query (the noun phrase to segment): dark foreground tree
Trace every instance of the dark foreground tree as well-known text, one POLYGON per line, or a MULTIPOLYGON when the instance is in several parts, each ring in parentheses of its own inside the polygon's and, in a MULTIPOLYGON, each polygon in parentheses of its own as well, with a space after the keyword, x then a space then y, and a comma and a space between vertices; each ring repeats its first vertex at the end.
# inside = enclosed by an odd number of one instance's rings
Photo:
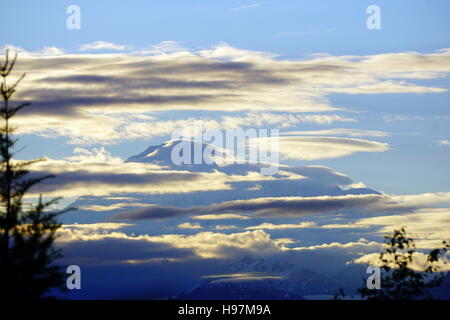
POLYGON ((61 225, 56 220, 57 215, 63 213, 49 210, 49 207, 56 203, 58 199, 54 199, 47 202, 43 201, 41 195, 36 204, 24 204, 22 200, 31 187, 52 176, 47 176, 36 178, 29 178, 27 168, 31 164, 40 160, 28 161, 13 161, 15 141, 11 136, 15 129, 11 125, 11 118, 19 111, 30 104, 26 103, 16 105, 11 103, 11 99, 19 83, 26 74, 23 74, 10 84, 7 83, 16 62, 17 55, 11 60, 6 50, 5 60, 0 66, 1 85, 0 92, 2 99, 0 114, 2 123, 0 127, 0 265, 0 300, 29 299, 38 299, 43 298, 46 292, 55 287, 62 287, 64 274, 60 268, 52 263, 60 256, 60 252, 54 248, 53 244, 56 236, 56 232, 61 225))
POLYGON ((425 299, 431 299, 430 290, 440 285, 444 277, 444 273, 440 272, 442 264, 445 263, 444 256, 450 246, 449 242, 443 241, 443 247, 432 250, 426 257, 426 261, 420 270, 413 269, 413 264, 418 253, 413 239, 408 236, 404 227, 398 230, 394 230, 393 236, 385 236, 386 250, 381 253, 378 259, 378 264, 381 270, 381 289, 368 289, 365 280, 363 287, 358 290, 362 297, 371 300, 402 300, 425 299))

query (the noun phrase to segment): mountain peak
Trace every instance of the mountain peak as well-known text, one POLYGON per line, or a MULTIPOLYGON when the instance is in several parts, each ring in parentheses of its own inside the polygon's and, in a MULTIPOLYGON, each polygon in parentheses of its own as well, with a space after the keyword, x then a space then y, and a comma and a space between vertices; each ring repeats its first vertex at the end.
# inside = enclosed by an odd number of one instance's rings
POLYGON ((216 148, 212 145, 205 143, 196 141, 179 139, 173 139, 165 142, 159 145, 152 145, 139 154, 130 157, 125 161, 127 162, 152 163, 173 168, 178 168, 182 167, 187 170, 194 171, 209 171, 219 168, 214 158, 214 155, 219 154, 216 148), (180 143, 184 143, 184 147, 190 150, 190 163, 178 165, 172 160, 172 155, 183 156, 184 149, 182 148, 174 150, 180 143), (194 158, 196 152, 201 152, 202 160, 200 164, 195 164, 194 158), (205 153, 206 148, 211 151, 205 153), (210 153, 212 157, 209 156, 210 153))

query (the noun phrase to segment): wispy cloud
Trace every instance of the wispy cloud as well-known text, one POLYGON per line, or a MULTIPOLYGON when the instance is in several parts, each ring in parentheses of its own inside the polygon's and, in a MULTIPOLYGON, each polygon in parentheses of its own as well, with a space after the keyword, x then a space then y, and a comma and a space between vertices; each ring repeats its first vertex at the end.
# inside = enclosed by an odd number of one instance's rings
POLYGON ((279 133, 282 135, 291 136, 289 135, 294 135, 303 136, 301 135, 310 136, 322 136, 339 135, 343 135, 355 137, 367 136, 374 137, 388 137, 389 133, 382 131, 374 130, 354 129, 336 128, 331 129, 320 130, 306 131, 290 131, 279 133))
POLYGON ((437 140, 436 142, 441 146, 450 146, 450 140, 437 140))
POLYGON ((126 45, 122 45, 116 44, 110 42, 102 41, 97 41, 95 42, 89 43, 81 45, 79 48, 80 51, 84 51, 103 50, 111 50, 118 51, 127 50, 131 49, 131 47, 126 45))
POLYGON ((135 221, 142 220, 163 219, 196 214, 220 214, 233 212, 250 214, 254 217, 270 217, 274 218, 287 217, 295 217, 308 215, 327 214, 336 214, 340 212, 356 211, 360 213, 383 213, 404 212, 421 209, 433 204, 444 203, 450 203, 450 193, 429 193, 425 194, 411 195, 402 196, 390 195, 368 194, 357 195, 351 194, 340 196, 296 197, 277 197, 255 198, 247 200, 240 200, 228 201, 208 206, 197 206, 188 208, 184 208, 172 206, 152 206, 119 213, 112 217, 110 221, 135 221))
POLYGON ((190 217, 193 219, 202 220, 221 220, 232 219, 245 220, 250 219, 249 217, 241 215, 235 214, 209 214, 205 215, 198 215, 190 217))
POLYGON ((316 228, 318 224, 311 222, 300 222, 302 223, 294 224, 281 224, 263 223, 259 225, 255 226, 246 227, 247 230, 265 230, 263 229, 272 230, 276 230, 293 229, 312 228, 316 228))
MULTIPOLYGON (((293 135, 277 137, 279 145, 279 152, 282 158, 288 159, 307 160, 332 159, 351 155, 355 153, 364 152, 384 152, 390 150, 390 145, 387 143, 369 140, 343 137, 309 136, 293 135)), ((261 138, 251 140, 251 142, 255 142, 262 140, 265 142, 258 144, 263 148, 270 145, 267 140, 273 140, 273 138, 261 138)))
POLYGON ((198 223, 192 223, 186 222, 188 223, 183 223, 178 225, 178 228, 181 229, 187 229, 191 230, 202 229, 202 226, 198 223))
POLYGON ((425 119, 424 118, 423 116, 415 115, 408 115, 392 114, 388 114, 383 116, 383 121, 387 123, 393 122, 396 121, 411 121, 416 120, 420 121, 425 119))
POLYGON ((265 4, 264 2, 254 2, 256 3, 252 3, 235 7, 230 10, 236 11, 240 10, 249 9, 261 6, 265 4))

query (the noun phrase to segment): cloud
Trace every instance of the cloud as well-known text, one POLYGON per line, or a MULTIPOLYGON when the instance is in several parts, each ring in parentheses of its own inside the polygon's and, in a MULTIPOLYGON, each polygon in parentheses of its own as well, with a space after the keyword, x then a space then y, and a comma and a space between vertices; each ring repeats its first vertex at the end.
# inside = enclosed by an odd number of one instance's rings
POLYGON ((120 203, 116 203, 108 205, 83 205, 76 207, 81 210, 86 210, 99 212, 103 212, 122 209, 129 207, 127 208, 145 207, 149 205, 144 203, 130 202, 126 202, 120 203))
POLYGON ((379 227, 376 231, 380 234, 391 234, 394 230, 404 226, 407 228, 408 233, 412 234, 416 242, 417 247, 420 248, 433 249, 442 245, 442 240, 450 240, 450 237, 448 231, 450 227, 450 209, 446 208, 423 208, 413 212, 409 212, 402 214, 388 215, 366 218, 355 221, 356 225, 372 227, 379 227))
POLYGON ((65 227, 58 232, 58 237, 55 244, 59 248, 63 249, 67 259, 79 265, 86 266, 106 266, 111 267, 115 264, 128 264, 157 262, 162 260, 170 261, 185 260, 196 257, 192 250, 172 247, 169 243, 154 241, 148 236, 129 236, 122 232, 118 231, 105 232, 93 224, 83 228, 65 227))
POLYGON ((103 263, 102 259, 108 257, 108 262, 112 259, 122 263, 131 263, 148 262, 148 259, 163 258, 190 259, 194 257, 206 259, 226 259, 231 257, 235 258, 243 255, 260 256, 285 250, 284 246, 272 239, 270 235, 260 230, 229 234, 209 232, 201 232, 191 235, 166 234, 157 236, 144 235, 130 235, 117 231, 105 233, 101 232, 102 228, 93 224, 83 228, 79 228, 72 226, 65 226, 59 233, 57 244, 65 250, 69 250, 73 259, 75 255, 88 256, 92 259, 92 255, 96 252, 100 255, 95 259, 96 263, 103 263), (108 244, 115 249, 101 252, 102 248, 108 248, 108 244))
POLYGON ((94 148, 90 150, 84 148, 76 147, 73 152, 77 155, 66 157, 67 160, 85 163, 104 163, 119 164, 124 163, 122 159, 118 157, 114 157, 103 147, 98 148, 94 148))
POLYGON ((149 114, 122 114, 111 115, 99 114, 80 115, 70 120, 71 126, 67 125, 68 120, 64 116, 60 117, 51 115, 45 116, 36 115, 24 116, 14 123, 20 128, 16 131, 20 134, 35 134, 45 137, 63 136, 70 138, 69 143, 87 145, 96 143, 111 144, 126 140, 149 139, 156 137, 165 136, 169 137, 174 131, 181 130, 187 132, 195 130, 200 125, 209 130, 216 129, 222 130, 229 129, 237 129, 243 127, 265 127, 269 126, 285 128, 301 123, 306 123, 323 125, 338 122, 356 122, 354 118, 331 114, 324 115, 310 114, 298 115, 274 113, 248 113, 242 116, 222 116, 217 119, 209 117, 189 117, 181 119, 167 120, 157 120, 149 114))
POLYGON ((273 275, 254 272, 256 273, 239 273, 225 274, 221 274, 202 277, 205 279, 213 279, 208 283, 212 284, 223 283, 235 282, 250 281, 257 281, 271 279, 271 280, 276 279, 282 279, 283 277, 277 275, 273 275))
POLYGON ((103 231, 118 230, 127 227, 133 226, 133 224, 121 223, 97 223, 93 224, 65 224, 64 227, 65 229, 74 230, 81 230, 87 232, 98 232, 103 231))
POLYGON ((389 133, 383 131, 371 130, 355 129, 333 128, 334 129, 329 129, 309 131, 293 131, 283 132, 279 134, 284 135, 291 136, 289 135, 298 136, 320 136, 341 135, 345 135, 353 137, 369 136, 372 137, 388 137, 389 133))
POLYGON ((79 49, 81 51, 102 50, 110 50, 121 51, 130 49, 130 47, 125 45, 120 45, 104 41, 97 41, 95 42, 89 43, 81 45, 79 49))
MULTIPOLYGON (((266 181, 303 179, 296 172, 281 169, 277 177, 264 176, 259 172, 260 168, 254 165, 240 172, 228 171, 226 166, 221 168, 217 166, 199 166, 204 170, 187 170, 192 168, 180 166, 174 166, 170 159, 170 149, 166 161, 154 161, 150 163, 141 162, 125 162, 121 159, 113 156, 103 148, 94 148, 90 150, 78 147, 73 150, 75 155, 62 160, 46 158, 39 162, 32 164, 30 168, 30 176, 35 178, 50 175, 54 175, 53 179, 48 179, 30 188, 30 195, 35 196, 43 192, 46 196, 80 197, 85 196, 108 196, 134 194, 164 194, 171 193, 184 194, 203 191, 222 191, 233 190, 235 184, 244 183, 254 183, 266 181)), ((105 211, 128 207, 142 207, 146 204, 136 202, 134 198, 124 200, 134 200, 129 202, 119 201, 124 199, 118 198, 116 203, 105 205, 91 205, 83 206, 84 209, 96 211, 105 211)))
MULTIPOLYGON (((357 269, 345 269, 357 258, 367 254, 378 254, 383 248, 381 243, 374 241, 368 241, 364 238, 347 242, 340 242, 336 241, 317 244, 300 246, 291 248, 286 253, 291 261, 298 261, 303 267, 328 274, 332 277, 342 277, 342 272, 354 274, 357 277, 351 277, 355 284, 358 288, 362 283, 361 278, 364 277, 365 271, 359 275, 357 269)), ((344 276, 342 280, 347 281, 351 279, 344 276)))
POLYGON ((376 213, 386 213, 405 212, 426 207, 431 204, 446 203, 450 202, 450 193, 428 193, 426 194, 400 196, 394 196, 375 194, 367 194, 357 195, 351 194, 340 196, 294 197, 278 197, 256 198, 245 200, 226 201, 218 204, 214 204, 207 206, 196 206, 187 208, 183 208, 172 206, 151 206, 118 213, 110 218, 111 221, 135 221, 142 220, 163 219, 189 215, 244 213, 252 215, 254 217, 295 217, 307 215, 330 214, 335 214, 343 212, 376 213))
MULTIPOLYGON (((428 259, 428 255, 421 252, 415 252, 412 257, 412 261, 408 264, 408 268, 418 271, 425 271, 430 264, 427 259, 428 259)), ((371 253, 362 256, 354 260, 353 263, 358 264, 367 264, 375 266, 382 266, 379 253, 371 253)), ((450 271, 450 265, 449 261, 447 257, 443 258, 445 259, 441 259, 433 266, 437 267, 440 272, 450 271)), ((390 255, 388 254, 383 257, 386 259, 395 259, 390 255)), ((391 268, 398 267, 394 263, 390 264, 391 268)))
MULTIPOLYGON (((236 262, 232 266, 239 265, 243 258, 252 261, 285 261, 326 274, 334 275, 344 269, 346 263, 364 264, 373 262, 383 248, 381 243, 364 239, 343 242, 335 241, 308 245, 292 246, 294 242, 290 239, 274 238, 262 230, 250 231, 227 234, 215 232, 201 232, 191 235, 166 234, 160 235, 141 234, 137 235, 124 233, 121 229, 130 228, 130 224, 98 224, 62 226, 56 245, 64 250, 64 263, 78 263, 87 274, 97 268, 99 278, 106 269, 109 277, 118 266, 123 266, 119 274, 126 274, 140 272, 141 277, 132 281, 127 277, 119 276, 124 282, 138 284, 140 288, 148 273, 176 277, 194 277, 173 268, 178 265, 182 270, 199 270, 200 277, 206 275, 217 275, 210 278, 214 280, 238 278, 246 279, 256 275, 233 271, 223 272, 224 263, 236 262), (217 261, 214 268, 208 267, 208 261, 217 261), (144 269, 135 269, 140 265, 144 269)), ((167 286, 168 281, 165 277, 162 285, 167 286)), ((154 287, 158 283, 152 280, 151 283, 154 287)), ((177 286, 175 292, 182 290, 177 286)), ((193 286, 190 282, 186 289, 193 286)), ((92 279, 85 278, 92 284, 92 279)), ((189 278, 195 283, 196 279, 189 278)))
POLYGON ((287 128, 299 123, 326 124, 331 124, 335 122, 356 122, 357 120, 353 118, 334 114, 285 114, 264 112, 262 113, 248 113, 244 116, 239 117, 233 116, 223 116, 220 122, 222 126, 218 128, 231 129, 243 127, 260 126, 274 125, 279 126, 282 128, 287 128))
POLYGON ((243 5, 232 8, 232 10, 237 11, 245 9, 248 9, 258 7, 264 4, 263 2, 255 2, 257 3, 246 4, 248 5, 243 5))
MULTIPOLYGON (((142 194, 187 193, 196 191, 217 190, 231 190, 230 182, 245 180, 250 177, 229 175, 217 171, 209 172, 194 172, 166 169, 153 164, 139 163, 125 163, 114 158, 116 161, 109 162, 110 156, 101 149, 94 152, 94 156, 89 156, 89 152, 83 149, 83 151, 77 150, 82 156, 69 157, 69 160, 59 160, 47 159, 32 165, 30 173, 31 177, 39 177, 52 174, 56 176, 34 186, 30 191, 30 195, 37 195, 44 192, 48 196, 55 196, 78 197, 85 195, 90 196, 109 196, 115 194, 137 193, 142 194)), ((128 206, 126 203, 118 204, 117 203, 107 208, 99 206, 89 208, 100 211, 128 206)), ((254 173, 252 178, 258 180, 259 173, 254 173)), ((141 206, 138 202, 135 207, 141 206)))
POLYGON ((189 229, 193 230, 198 229, 202 229, 202 226, 198 223, 192 223, 186 222, 188 223, 183 223, 178 225, 178 228, 181 229, 189 229))
POLYGON ((237 129, 245 127, 277 127, 286 128, 301 123, 309 123, 322 125, 325 124, 331 124, 335 122, 356 122, 354 118, 331 114, 323 115, 307 114, 303 115, 272 113, 248 113, 242 116, 222 116, 218 119, 214 119, 210 117, 190 117, 183 119, 157 121, 134 121, 121 125, 121 135, 119 139, 126 139, 131 140, 135 139, 150 138, 157 136, 169 136, 174 132, 180 130, 184 132, 195 132, 200 126, 205 129, 212 130, 216 130, 237 129))
MULTIPOLYGON (((76 262, 84 267, 93 266, 103 266, 109 268, 118 264, 133 266, 141 264, 148 265, 164 262, 166 267, 170 266, 169 262, 180 262, 185 265, 190 263, 194 260, 223 259, 236 261, 242 258, 267 258, 271 257, 286 258, 290 261, 297 261, 303 265, 317 264, 317 259, 309 259, 309 252, 313 252, 318 257, 324 257, 329 259, 331 255, 342 260, 343 264, 352 256, 356 256, 360 253, 379 252, 381 244, 361 239, 355 242, 341 243, 337 242, 306 246, 289 248, 285 245, 293 244, 292 240, 283 238, 273 238, 267 233, 261 230, 248 231, 228 234, 216 232, 200 232, 190 235, 169 234, 157 235, 142 234, 138 235, 124 233, 121 229, 131 227, 129 224, 96 223, 83 225, 65 225, 59 230, 56 243, 58 247, 64 249, 65 259, 68 263, 76 262)), ((320 269, 324 266, 315 265, 320 269)))
POLYGON ((216 225, 215 228, 217 230, 226 230, 235 229, 239 229, 239 227, 234 225, 216 225))
POLYGON ((300 222, 302 223, 294 224, 281 224, 263 223, 259 225, 255 226, 251 226, 244 229, 248 230, 261 230, 265 229, 270 230, 278 230, 291 229, 312 228, 316 228, 318 224, 311 222, 300 222))
MULTIPOLYGON (((154 170, 149 169, 145 174, 129 172, 114 173, 113 166, 109 166, 105 172, 94 172, 81 169, 76 171, 59 172, 55 177, 35 186, 30 190, 33 195, 44 193, 48 196, 57 196, 76 197, 84 195, 99 196, 106 196, 114 194, 134 193, 147 194, 158 193, 156 194, 171 193, 188 193, 196 191, 219 190, 227 190, 231 188, 227 183, 228 176, 220 173, 193 173, 176 171, 154 170)), ((30 173, 32 177, 37 177, 53 173, 44 171, 34 171, 30 173)), ((131 165, 125 165, 115 168, 123 170, 132 166, 131 165)), ((134 169, 130 167, 130 172, 134 169)))
POLYGON ((441 146, 450 146, 450 140, 437 140, 437 143, 441 146))
MULTIPOLYGON (((307 195, 335 193, 340 194, 351 193, 353 187, 365 187, 360 184, 356 184, 347 176, 324 166, 293 167, 281 165, 277 174, 273 176, 263 176, 260 172, 261 166, 254 165, 225 164, 221 165, 177 166, 171 162, 171 142, 150 148, 125 162, 120 158, 112 156, 105 148, 86 149, 78 147, 74 149, 74 155, 61 160, 47 158, 30 166, 30 175, 35 178, 50 174, 56 176, 36 185, 30 190, 33 196, 43 193, 47 196, 83 197, 108 197, 96 203, 80 203, 81 209, 103 212, 125 208, 133 208, 146 209, 146 203, 153 202, 153 197, 145 198, 141 195, 153 195, 159 198, 157 203, 164 199, 164 194, 179 194, 180 200, 189 193, 209 191, 212 200, 217 202, 235 199, 238 192, 241 197, 250 197, 267 196, 267 190, 274 190, 271 195, 293 195, 303 194, 307 195), (149 153, 154 154, 155 158, 149 157, 149 153), (108 200, 106 204, 103 200, 108 200)), ((245 215, 214 213, 196 214, 196 219, 248 219, 245 215)), ((367 188, 366 192, 377 193, 367 188)))
POLYGON ((288 136, 282 136, 278 138, 256 138, 259 140, 254 140, 254 143, 258 142, 258 145, 262 147, 272 145, 268 142, 272 139, 278 139, 279 145, 279 151, 282 157, 287 159, 308 160, 329 159, 342 157, 361 152, 382 152, 390 150, 389 144, 381 142, 354 138, 332 137, 315 137, 290 135, 288 136))
POLYGON ((249 231, 241 233, 224 234, 220 233, 202 232, 196 234, 192 236, 168 235, 156 236, 155 240, 170 244, 177 248, 192 248, 196 254, 203 258, 225 258, 240 251, 248 251, 248 253, 259 256, 264 254, 275 253, 283 250, 283 247, 270 238, 270 235, 262 231, 259 230, 255 231, 249 231))
POLYGON ((276 230, 297 229, 320 229, 318 228, 327 229, 358 229, 366 227, 356 224, 333 224, 319 225, 315 222, 301 222, 297 224, 282 224, 262 223, 258 225, 254 226, 246 227, 245 230, 276 230))
MULTIPOLYGON (((134 235, 125 233, 115 227, 108 230, 92 224, 82 226, 64 226, 60 229, 56 244, 58 248, 63 248, 64 256, 59 263, 63 265, 77 264, 83 269, 83 283, 89 284, 80 291, 67 293, 79 298, 160 298, 176 295, 183 291, 187 291, 200 282, 204 281, 205 276, 214 275, 208 280, 235 279, 262 279, 262 274, 251 273, 229 270, 224 273, 223 266, 239 266, 241 261, 283 261, 319 272, 334 274, 344 267, 346 262, 361 254, 371 254, 380 247, 366 241, 326 244, 315 247, 299 247, 293 251, 284 245, 291 243, 286 239, 274 238, 262 230, 226 234, 215 232, 201 232, 191 235, 170 234, 157 236, 146 234, 134 235), (113 277, 116 281, 109 281, 113 277), (120 294, 116 294, 119 287, 120 294), (334 263, 330 264, 330 258, 334 263)), ((266 274, 268 278, 274 275, 266 274)))
POLYGON ((348 88, 335 88, 327 89, 331 92, 337 93, 356 94, 377 94, 384 93, 382 94, 397 93, 442 93, 448 91, 447 89, 434 87, 421 86, 406 82, 406 81, 392 81, 382 81, 370 84, 363 84, 356 87, 348 88))
POLYGON ((67 54, 66 53, 63 49, 57 47, 51 46, 46 46, 39 50, 33 52, 29 52, 23 48, 9 44, 5 44, 0 50, 1 54, 4 55, 6 51, 7 50, 8 50, 12 53, 16 53, 19 55, 32 55, 36 57, 43 56, 55 56, 67 54))
POLYGON ((217 220, 234 219, 243 220, 250 219, 249 217, 241 215, 235 214, 209 214, 205 215, 198 215, 190 217, 193 219, 202 220, 217 220))
MULTIPOLYGON (((189 50, 174 42, 165 42, 147 51, 102 54, 94 53, 65 53, 55 48, 37 52, 21 52, 16 72, 26 72, 27 76, 16 96, 18 101, 32 101, 33 105, 20 113, 15 120, 22 133, 69 137, 75 143, 102 143, 132 139, 143 132, 151 133, 150 129, 154 122, 138 117, 158 111, 181 110, 203 110, 227 112, 242 111, 272 114, 281 112, 295 115, 279 115, 296 122, 328 123, 332 121, 352 121, 347 116, 322 114, 326 111, 343 111, 329 103, 328 97, 331 92, 352 93, 439 93, 447 89, 411 83, 416 79, 432 79, 447 76, 450 71, 447 63, 450 53, 448 49, 426 54, 411 52, 358 56, 311 56, 301 60, 282 59, 271 53, 238 49, 223 43, 206 50, 189 50), (141 126, 140 130, 134 131, 130 128, 141 126), (311 115, 296 115, 306 112, 311 115)), ((98 41, 91 48, 119 48, 123 47, 98 41)), ((229 117, 227 124, 236 125, 246 121, 229 117)))
POLYGON ((299 251, 312 251, 325 249, 326 250, 350 249, 355 251, 364 249, 365 250, 370 250, 377 249, 381 248, 381 244, 375 241, 369 242, 362 239, 354 242, 342 243, 338 242, 326 243, 315 245, 302 247, 298 247, 292 248, 292 250, 299 251))
POLYGON ((55 47, 44 47, 39 53, 45 56, 60 55, 66 54, 65 53, 65 51, 59 48, 55 47))
POLYGON ((420 116, 416 115, 415 116, 401 115, 384 115, 383 117, 383 121, 387 123, 393 122, 396 121, 407 121, 420 120, 424 120, 424 118, 420 116))
POLYGON ((320 226, 320 228, 325 229, 361 229, 366 228, 365 226, 357 224, 328 224, 320 226))

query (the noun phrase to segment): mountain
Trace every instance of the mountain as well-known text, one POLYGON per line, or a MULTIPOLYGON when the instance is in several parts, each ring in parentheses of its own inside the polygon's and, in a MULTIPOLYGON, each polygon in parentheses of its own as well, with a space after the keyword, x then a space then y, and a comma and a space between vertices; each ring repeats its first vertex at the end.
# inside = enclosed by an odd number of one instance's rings
POLYGON ((166 167, 173 169, 184 170, 195 172, 209 172, 220 169, 214 160, 214 158, 207 155, 203 156, 206 148, 212 148, 212 155, 219 154, 210 144, 196 142, 185 140, 171 140, 158 145, 151 146, 142 152, 128 158, 125 162, 151 163, 166 167), (190 155, 188 155, 190 164, 186 164, 176 165, 172 159, 172 154, 183 156, 183 152, 179 152, 175 149, 179 143, 183 143, 187 146, 190 146, 192 151, 190 155), (212 164, 195 164, 195 152, 201 152, 202 157, 202 161, 207 161, 212 164))
POLYGON ((210 297, 228 299, 283 299, 287 300, 292 299, 304 299, 304 295, 325 295, 332 296, 339 290, 339 284, 325 275, 292 263, 275 258, 258 258, 258 259, 246 257, 237 262, 225 266, 219 274, 207 276, 204 281, 190 292, 181 294, 176 298, 181 299, 210 299, 210 297))
MULTIPOLYGON (((207 205, 226 201, 241 200, 264 197, 276 197, 303 196, 307 197, 328 195, 335 196, 350 194, 380 194, 376 191, 368 188, 355 188, 349 187, 354 182, 348 177, 327 167, 317 166, 294 167, 281 165, 278 173, 269 179, 263 180, 253 180, 247 175, 254 175, 260 172, 261 165, 255 164, 219 164, 215 162, 208 164, 204 163, 199 164, 176 165, 172 162, 171 155, 173 150, 182 140, 172 140, 158 145, 154 145, 139 153, 128 158, 125 163, 144 163, 155 164, 171 170, 206 173, 216 171, 231 176, 243 177, 233 182, 229 182, 230 190, 201 191, 186 193, 155 193, 151 194, 139 193, 118 193, 111 197, 85 196, 76 200, 71 206, 80 210, 66 214, 62 218, 62 223, 91 223, 104 221, 114 214, 120 211, 133 209, 133 203, 167 205, 185 207, 200 205, 207 205), (96 211, 88 209, 98 207, 98 206, 111 207, 111 210, 96 211), (129 207, 125 198, 130 198, 129 207)), ((205 143, 192 142, 192 147, 202 151, 211 146, 205 143)), ((218 151, 215 155, 221 155, 218 151)))
MULTIPOLYGON (((128 170, 135 164, 149 164, 161 166, 161 170, 170 170, 172 175, 190 172, 205 174, 218 172, 233 178, 228 183, 230 189, 181 193, 133 193, 121 192, 106 196, 82 196, 71 205, 80 209, 65 214, 60 218, 64 224, 106 222, 112 216, 120 212, 155 205, 186 207, 205 205, 227 201, 268 197, 290 197, 337 196, 349 194, 378 194, 377 191, 367 188, 352 188, 353 181, 347 176, 324 166, 309 166, 297 167, 281 165, 278 173, 270 177, 263 177, 259 174, 261 166, 257 164, 226 164, 219 163, 205 164, 177 165, 172 162, 171 156, 176 146, 182 140, 174 140, 152 146, 130 157, 125 162, 128 170)), ((324 296, 332 298, 339 288, 354 287, 341 282, 340 278, 360 284, 361 277, 346 269, 342 274, 331 277, 331 273, 324 269, 316 270, 314 263, 298 259, 294 261, 292 256, 283 254, 283 260, 278 256, 259 258, 248 257, 241 259, 237 256, 225 266, 219 261, 207 271, 211 275, 197 274, 195 279, 203 276, 195 288, 186 291, 196 280, 183 287, 174 290, 177 299, 303 299, 309 296, 324 296)), ((251 232, 247 228, 256 226, 269 220, 257 216, 252 219, 231 219, 226 221, 208 220, 194 220, 189 216, 178 216, 169 219, 155 220, 140 220, 120 229, 120 232, 138 235, 179 235, 186 236, 204 232, 227 234, 237 232, 251 232), (180 225, 198 223, 201 229, 184 229, 180 225), (233 229, 218 229, 223 225, 229 226, 233 229)), ((317 239, 327 242, 336 241, 326 230, 305 228, 300 230, 294 228, 283 230, 265 230, 272 239, 301 239, 301 246, 313 245, 317 239)), ((333 215, 307 216, 306 220, 320 224, 334 223, 345 218, 333 215)), ((204 151, 209 145, 193 142, 193 147, 204 151)), ((337 262, 326 257, 321 260, 334 264, 344 266, 345 261, 337 262)), ((283 219, 287 219, 286 223, 299 223, 289 218, 279 218, 275 223, 284 223, 283 219)))
POLYGON ((276 258, 262 258, 256 259, 248 258, 244 258, 238 262, 231 264, 225 267, 223 273, 235 273, 264 274, 279 277, 275 279, 268 279, 276 288, 294 293, 299 295, 312 294, 334 294, 338 288, 337 282, 322 274, 296 264, 276 258))
POLYGON ((173 299, 182 300, 256 300, 305 300, 305 298, 292 292, 281 290, 268 285, 262 285, 260 284, 256 286, 245 284, 226 283, 221 285, 211 284, 206 284, 198 287, 188 293, 182 293, 173 299))
POLYGON ((439 300, 450 300, 450 272, 447 272, 447 273, 442 281, 439 286, 430 290, 430 293, 433 298, 439 300))

